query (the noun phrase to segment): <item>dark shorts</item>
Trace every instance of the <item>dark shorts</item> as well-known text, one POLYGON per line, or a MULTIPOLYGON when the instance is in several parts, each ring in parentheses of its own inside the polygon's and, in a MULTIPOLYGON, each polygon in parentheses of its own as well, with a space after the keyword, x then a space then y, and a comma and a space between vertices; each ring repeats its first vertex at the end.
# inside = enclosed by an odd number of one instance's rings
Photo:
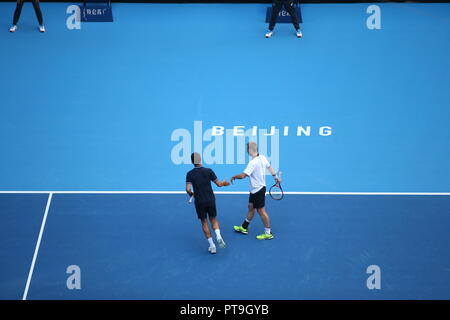
POLYGON ((212 204, 202 205, 198 205, 196 204, 195 206, 198 218, 203 220, 207 218, 208 215, 210 219, 216 217, 217 213, 216 211, 216 207, 215 203, 210 203, 212 204))
POLYGON ((262 189, 255 193, 254 194, 250 193, 249 199, 249 203, 252 203, 254 208, 256 209, 263 208, 265 205, 265 199, 266 187, 263 187, 262 189))

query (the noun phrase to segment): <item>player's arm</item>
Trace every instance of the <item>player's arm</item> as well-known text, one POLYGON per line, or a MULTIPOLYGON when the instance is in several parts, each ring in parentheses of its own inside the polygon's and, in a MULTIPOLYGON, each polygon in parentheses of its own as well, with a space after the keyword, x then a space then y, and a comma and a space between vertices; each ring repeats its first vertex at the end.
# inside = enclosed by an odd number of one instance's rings
POLYGON ((228 186, 230 183, 226 181, 226 179, 222 181, 219 180, 213 170, 210 169, 210 180, 215 183, 218 187, 228 186))
POLYGON ((221 187, 230 185, 230 184, 229 181, 228 183, 226 179, 222 181, 221 181, 217 179, 214 181, 213 182, 219 187, 221 187))
POLYGON ((186 185, 186 191, 189 196, 192 196, 194 194, 191 190, 191 186, 192 186, 190 182, 187 182, 186 185))
POLYGON ((230 179, 230 181, 232 184, 234 180, 238 179, 240 179, 238 180, 243 179, 247 177, 247 174, 243 173, 235 175, 230 179))
POLYGON ((254 161, 250 161, 249 163, 243 172, 239 174, 233 176, 230 180, 230 181, 232 184, 234 180, 239 179, 239 180, 242 179, 246 178, 246 177, 251 175, 255 168, 255 164, 254 161))

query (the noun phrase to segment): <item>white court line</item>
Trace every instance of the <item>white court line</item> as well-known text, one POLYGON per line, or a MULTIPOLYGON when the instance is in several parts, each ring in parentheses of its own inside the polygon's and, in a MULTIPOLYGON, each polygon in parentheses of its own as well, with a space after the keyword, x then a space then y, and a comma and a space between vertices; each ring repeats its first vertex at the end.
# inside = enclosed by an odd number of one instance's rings
POLYGON ((40 230, 33 257, 31 265, 29 272, 28 277, 23 296, 22 300, 26 300, 34 269, 35 264, 40 246, 41 241, 46 222, 52 198, 53 193, 49 193, 48 199, 45 211, 40 230))
MULTIPOLYGON (((186 191, 0 191, 0 194, 186 194, 186 191)), ((284 192, 285 195, 421 195, 425 196, 430 195, 437 195, 450 196, 450 192, 284 192)), ((215 194, 248 194, 248 191, 215 191, 215 194)))

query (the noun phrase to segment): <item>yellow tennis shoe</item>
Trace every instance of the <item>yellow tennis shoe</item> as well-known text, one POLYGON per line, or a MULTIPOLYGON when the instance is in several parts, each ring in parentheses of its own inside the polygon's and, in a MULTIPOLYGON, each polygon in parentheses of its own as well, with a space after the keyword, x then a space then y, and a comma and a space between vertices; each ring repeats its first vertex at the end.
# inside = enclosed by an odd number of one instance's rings
POLYGON ((259 240, 269 240, 274 238, 273 234, 269 233, 271 234, 267 233, 262 233, 264 234, 261 234, 255 237, 259 240))
POLYGON ((246 229, 241 226, 234 226, 234 230, 237 232, 244 234, 248 234, 248 229, 246 229))

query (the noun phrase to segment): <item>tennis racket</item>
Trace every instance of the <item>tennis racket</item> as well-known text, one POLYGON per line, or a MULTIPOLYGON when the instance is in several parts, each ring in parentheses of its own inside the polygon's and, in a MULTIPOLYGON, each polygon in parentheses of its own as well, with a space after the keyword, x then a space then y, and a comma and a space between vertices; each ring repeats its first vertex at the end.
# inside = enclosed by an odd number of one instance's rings
MULTIPOLYGON (((276 183, 270 188, 269 193, 269 194, 273 200, 280 200, 284 197, 284 193, 280 183, 276 183)), ((281 172, 279 172, 277 176, 281 179, 281 172)))

